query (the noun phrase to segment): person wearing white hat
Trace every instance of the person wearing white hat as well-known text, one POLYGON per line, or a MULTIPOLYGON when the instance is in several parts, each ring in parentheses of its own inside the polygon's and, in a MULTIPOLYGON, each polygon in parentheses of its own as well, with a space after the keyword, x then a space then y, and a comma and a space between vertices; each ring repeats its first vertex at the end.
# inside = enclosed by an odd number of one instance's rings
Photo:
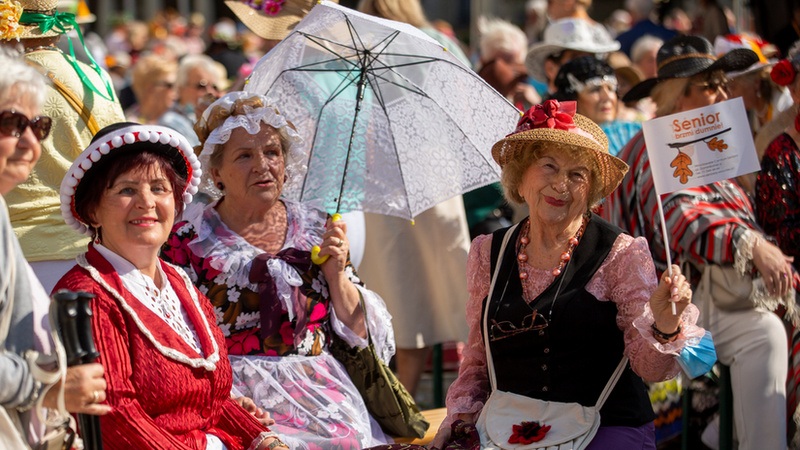
POLYGON ((15 47, 21 45, 25 52, 25 60, 53 81, 48 87, 42 113, 53 118, 53 132, 42 143, 42 155, 30 178, 7 195, 11 221, 25 255, 48 293, 57 280, 72 266, 74 259, 86 245, 86 239, 69 232, 59 213, 59 184, 70 164, 100 128, 125 119, 108 74, 98 65, 87 65, 63 53, 55 45, 64 33, 77 25, 72 14, 57 11, 58 0, 20 0, 16 2, 2 1, 0 7, 7 8, 14 4, 22 6, 22 16, 8 15, 8 25, 0 33, 1 45, 15 47))
POLYGON ((62 217, 71 229, 92 238, 87 251, 76 258, 77 263, 58 283, 56 288, 93 293, 91 323, 93 336, 108 386, 105 396, 92 400, 111 406, 111 411, 100 419, 103 448, 264 450, 285 447, 276 434, 265 427, 270 418, 260 409, 251 414, 231 397, 232 375, 222 331, 215 325, 215 313, 207 298, 194 286, 184 271, 163 261, 158 256, 170 233, 175 219, 198 191, 202 173, 200 164, 186 138, 165 126, 119 123, 101 129, 93 141, 75 160, 62 180, 60 193, 62 217))
POLYGON ((553 22, 545 29, 543 41, 533 45, 529 49, 525 61, 529 76, 540 82, 547 84, 549 93, 557 91, 554 82, 555 78, 561 65, 574 58, 588 54, 602 56, 607 53, 618 50, 620 46, 618 42, 612 40, 607 31, 601 26, 596 26, 583 19, 573 18, 564 18, 553 22))

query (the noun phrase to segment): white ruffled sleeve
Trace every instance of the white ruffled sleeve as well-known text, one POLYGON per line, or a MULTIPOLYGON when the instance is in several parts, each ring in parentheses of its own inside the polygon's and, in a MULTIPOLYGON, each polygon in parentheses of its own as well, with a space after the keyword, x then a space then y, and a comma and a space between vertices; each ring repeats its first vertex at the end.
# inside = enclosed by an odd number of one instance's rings
MULTIPOLYGON (((369 330, 375 350, 379 357, 387 364, 395 353, 396 349, 391 319, 392 318, 382 298, 377 294, 354 282, 355 285, 363 299, 366 307, 366 317, 369 330)), ((330 312, 331 325, 334 332, 352 347, 365 348, 368 343, 367 339, 361 337, 355 333, 336 317, 335 310, 331 307, 330 312)), ((354 276, 348 271, 351 278, 354 276)))

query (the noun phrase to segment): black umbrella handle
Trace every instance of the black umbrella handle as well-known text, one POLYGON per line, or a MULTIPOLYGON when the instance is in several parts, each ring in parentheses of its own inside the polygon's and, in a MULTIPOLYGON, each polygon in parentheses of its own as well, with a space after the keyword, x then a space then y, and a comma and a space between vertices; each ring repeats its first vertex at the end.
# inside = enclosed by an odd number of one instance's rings
MULTIPOLYGON (((94 343, 91 322, 92 318, 91 301, 95 296, 85 292, 74 292, 66 290, 60 290, 52 297, 57 305, 57 327, 67 355, 67 367, 94 362, 99 356, 94 343)), ((85 450, 103 450, 99 417, 85 414, 78 414, 77 418, 80 434, 83 440, 85 450)))
POLYGON ((81 344, 78 332, 78 295, 74 292, 64 290, 60 290, 52 296, 56 304, 56 310, 57 314, 56 321, 57 330, 61 338, 66 353, 68 366, 73 366, 81 363, 87 353, 83 348, 81 344))
POLYGON ((77 307, 78 311, 77 326, 78 339, 81 347, 86 353, 81 360, 82 363, 93 363, 99 356, 99 352, 97 352, 92 333, 92 317, 91 300, 95 298, 93 294, 86 292, 77 292, 77 307))

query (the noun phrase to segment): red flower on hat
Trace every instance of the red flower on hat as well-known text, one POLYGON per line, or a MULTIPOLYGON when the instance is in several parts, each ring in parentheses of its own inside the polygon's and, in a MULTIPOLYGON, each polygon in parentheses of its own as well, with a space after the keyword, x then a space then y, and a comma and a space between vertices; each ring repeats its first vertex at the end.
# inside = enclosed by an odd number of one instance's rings
POLYGON ((567 131, 574 129, 575 125, 573 119, 576 112, 576 102, 570 101, 560 102, 556 100, 548 100, 542 104, 533 106, 521 117, 513 134, 533 129, 546 128, 557 129, 567 131))
POLYGON ((796 76, 796 71, 792 64, 789 60, 783 59, 774 66, 771 71, 771 79, 777 84, 781 86, 787 86, 793 82, 796 76))
POLYGON ((520 423, 512 426, 512 434, 507 441, 512 444, 516 443, 525 445, 540 441, 545 437, 551 426, 541 424, 535 421, 526 422, 524 421, 520 423))

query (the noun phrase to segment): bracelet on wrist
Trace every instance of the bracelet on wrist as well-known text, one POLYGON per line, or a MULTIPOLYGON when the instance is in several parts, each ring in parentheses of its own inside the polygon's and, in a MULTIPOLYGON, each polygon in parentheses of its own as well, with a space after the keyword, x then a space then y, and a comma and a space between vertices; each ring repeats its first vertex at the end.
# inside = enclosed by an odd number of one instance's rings
POLYGON ((651 325, 651 329, 655 337, 667 341, 671 340, 677 336, 681 331, 681 326, 679 325, 675 331, 671 333, 665 333, 658 329, 654 321, 651 325))
POLYGON ((270 450, 274 449, 276 447, 288 447, 286 444, 277 437, 275 437, 273 441, 267 446, 267 449, 270 450))

